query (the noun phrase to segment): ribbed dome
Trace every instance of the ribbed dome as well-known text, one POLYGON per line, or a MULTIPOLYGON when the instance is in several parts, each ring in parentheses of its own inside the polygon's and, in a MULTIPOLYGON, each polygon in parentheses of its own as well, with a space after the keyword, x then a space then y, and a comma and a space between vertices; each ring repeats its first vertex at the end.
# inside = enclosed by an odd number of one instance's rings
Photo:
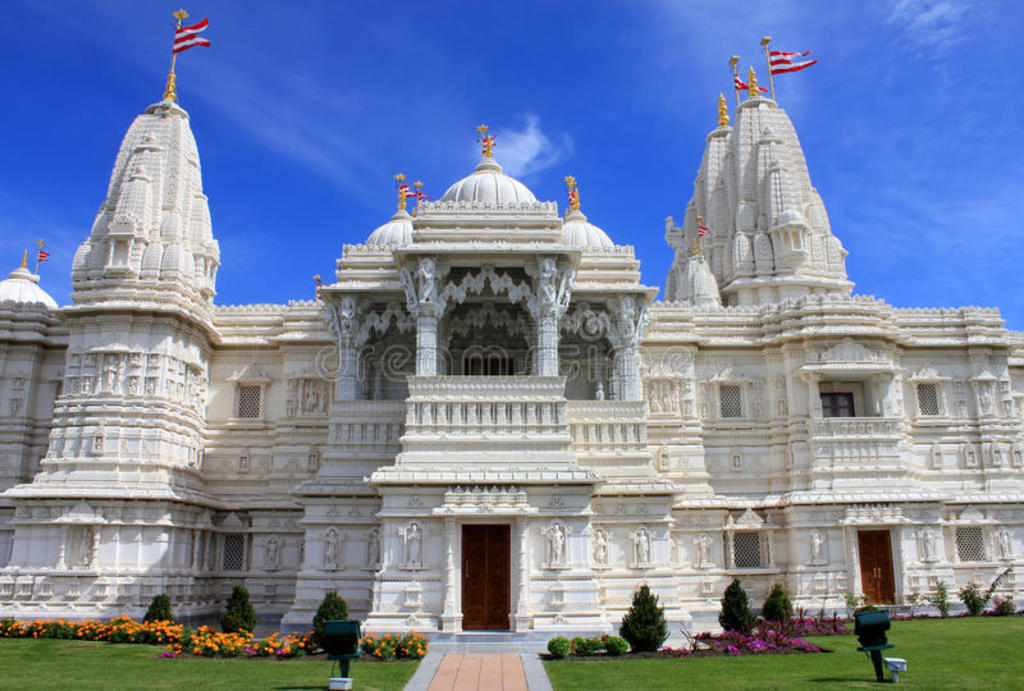
POLYGON ((439 201, 507 203, 522 202, 537 202, 536 197, 527 187, 517 180, 504 174, 500 165, 492 158, 484 158, 472 174, 451 185, 439 201))
POLYGON ((412 218, 404 209, 400 209, 394 215, 390 221, 376 229, 366 240, 366 245, 391 246, 405 246, 411 244, 413 231, 412 218))
POLYGON ((51 309, 57 309, 57 303, 49 294, 38 286, 39 276, 33 274, 24 267, 19 267, 10 273, 8 279, 0 282, 0 302, 11 301, 21 304, 41 304, 51 309))
POLYGON ((569 213, 562 227, 563 244, 574 247, 611 247, 615 244, 602 229, 588 222, 586 216, 578 209, 572 209, 569 213))

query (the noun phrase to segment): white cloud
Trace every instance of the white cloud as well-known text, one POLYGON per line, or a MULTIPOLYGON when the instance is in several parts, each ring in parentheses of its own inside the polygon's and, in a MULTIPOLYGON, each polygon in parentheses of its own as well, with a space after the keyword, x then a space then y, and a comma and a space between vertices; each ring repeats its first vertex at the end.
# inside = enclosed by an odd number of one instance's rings
POLYGON ((887 22, 902 25, 908 37, 920 48, 940 52, 944 52, 960 41, 963 35, 961 21, 967 10, 969 5, 961 0, 955 2, 948 0, 895 0, 887 22))
POLYGON ((563 134, 554 142, 541 130, 538 116, 527 114, 525 127, 519 131, 507 129, 497 131, 497 147, 496 156, 506 173, 512 176, 527 176, 552 167, 572 154, 574 141, 567 134, 563 134))

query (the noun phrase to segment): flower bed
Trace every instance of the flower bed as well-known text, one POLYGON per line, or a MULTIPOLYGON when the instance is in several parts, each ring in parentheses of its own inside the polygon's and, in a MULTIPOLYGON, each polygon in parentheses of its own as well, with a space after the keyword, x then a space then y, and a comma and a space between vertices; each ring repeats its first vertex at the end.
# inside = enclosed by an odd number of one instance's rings
POLYGON ((364 654, 378 660, 405 659, 420 659, 426 654, 428 643, 426 635, 411 631, 404 635, 390 634, 379 636, 371 633, 360 639, 360 647, 364 654))
POLYGON ((158 645, 166 645, 167 649, 160 657, 171 658, 185 654, 206 657, 273 657, 281 659, 302 656, 313 651, 310 635, 276 633, 257 642, 249 632, 223 633, 206 626, 195 629, 166 621, 137 622, 127 617, 118 617, 109 621, 91 620, 72 622, 64 620, 38 620, 22 622, 11 619, 0 620, 0 638, 44 638, 158 645))

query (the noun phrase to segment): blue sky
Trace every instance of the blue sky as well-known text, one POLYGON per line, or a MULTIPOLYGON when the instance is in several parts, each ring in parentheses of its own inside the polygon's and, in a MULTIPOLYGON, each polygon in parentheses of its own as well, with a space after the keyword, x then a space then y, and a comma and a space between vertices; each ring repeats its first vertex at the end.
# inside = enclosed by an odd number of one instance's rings
MULTIPOLYGON (((219 303, 279 302, 311 296, 312 273, 330 275, 343 244, 361 241, 394 211, 393 173, 401 171, 436 195, 471 170, 478 158, 474 127, 485 122, 499 135, 497 158, 541 197, 564 203, 563 176, 578 178, 585 212, 619 243, 635 245, 646 284, 662 286, 672 257, 663 239, 665 216, 682 217, 720 91, 731 97, 727 60, 735 52, 765 80, 759 37, 770 33, 779 49, 812 49, 820 64, 777 81, 777 99, 794 121, 835 232, 849 251, 848 271, 858 293, 876 295, 897 306, 999 306, 1010 328, 1024 329, 1024 272, 1019 213, 1024 199, 1024 133, 1017 123, 1024 103, 1024 79, 1019 68, 1024 10, 1022 3, 930 0, 649 2, 633 1, 379 2, 278 2, 218 0, 186 4, 194 19, 209 16, 212 47, 188 50, 179 61, 179 95, 192 120, 223 263, 218 280, 219 303)), ((6 56, 0 69, 6 97, 0 113, 4 164, 0 173, 0 254, 13 269, 23 249, 42 236, 53 253, 41 283, 63 304, 68 302, 70 261, 103 198, 119 142, 134 116, 161 96, 169 59, 174 4, 160 2, 6 1, 0 31, 6 56)))

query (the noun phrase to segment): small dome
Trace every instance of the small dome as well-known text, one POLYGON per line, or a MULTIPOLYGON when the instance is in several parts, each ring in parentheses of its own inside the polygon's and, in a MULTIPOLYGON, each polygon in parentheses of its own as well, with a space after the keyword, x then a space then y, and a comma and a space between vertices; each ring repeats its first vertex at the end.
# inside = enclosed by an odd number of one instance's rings
POLYGON ((56 301, 45 291, 38 286, 39 276, 31 273, 24 267, 19 267, 10 273, 8 279, 0 282, 0 302, 10 301, 21 304, 41 304, 51 309, 58 309, 56 301))
POLYGON ((524 184, 504 174, 500 165, 492 158, 483 158, 472 174, 451 185, 439 201, 479 202, 500 203, 537 202, 536 197, 524 184))
POLYGON ((700 308, 720 307, 722 305, 718 283, 711 271, 703 255, 693 255, 689 259, 685 267, 681 278, 679 290, 681 299, 700 308))
POLYGON ((569 213, 562 227, 563 245, 586 248, 591 247, 611 247, 615 244, 602 229, 588 222, 586 216, 578 209, 572 209, 569 213))
POLYGON ((777 226, 790 225, 804 225, 806 224, 803 216, 797 209, 785 209, 777 216, 777 226))
POLYGON ((376 229, 367 239, 365 244, 383 246, 405 246, 411 244, 413 231, 412 218, 404 209, 400 209, 394 215, 390 221, 376 229))

